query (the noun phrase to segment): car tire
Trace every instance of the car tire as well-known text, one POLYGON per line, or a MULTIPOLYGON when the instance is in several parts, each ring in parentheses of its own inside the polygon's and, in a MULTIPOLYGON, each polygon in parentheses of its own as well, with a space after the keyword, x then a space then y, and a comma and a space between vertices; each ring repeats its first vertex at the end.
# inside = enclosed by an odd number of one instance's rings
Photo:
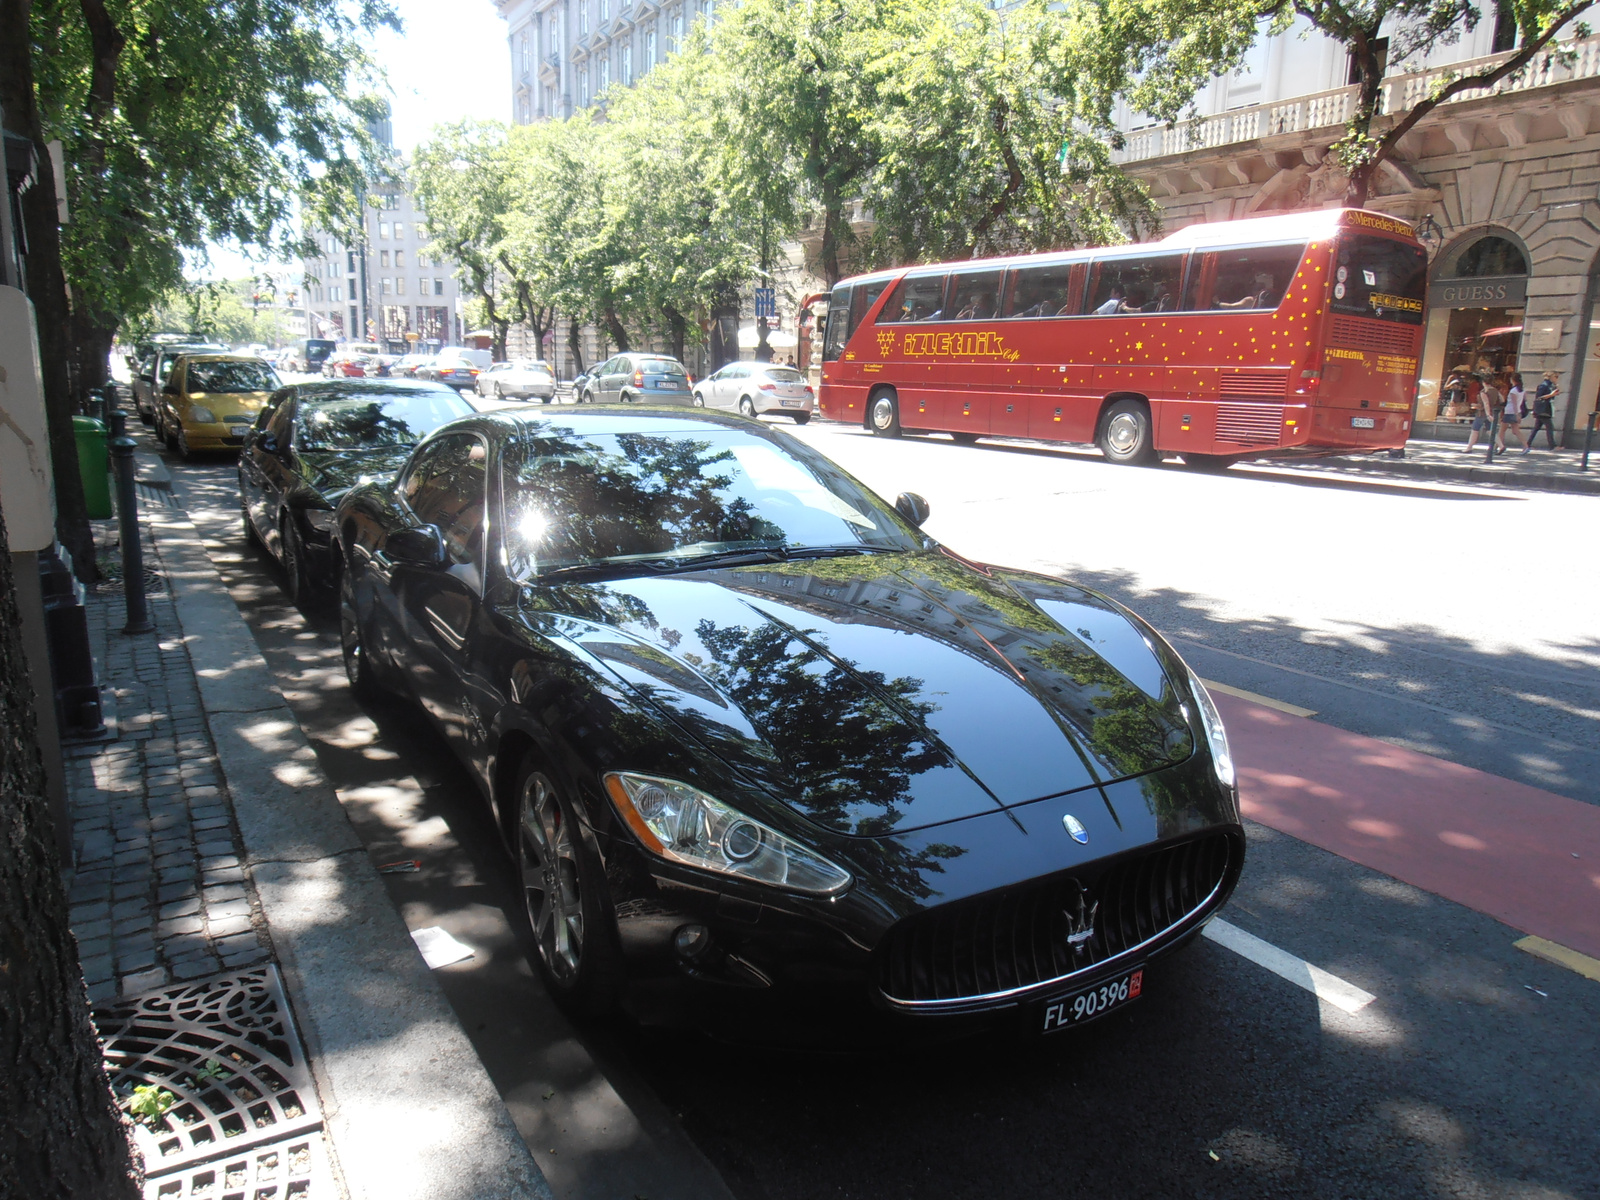
POLYGON ((797 425, 804 425, 808 423, 812 415, 808 412, 798 412, 791 414, 792 418, 797 425))
POLYGON ((699 392, 694 392, 692 398, 692 406, 702 408, 706 406, 703 394, 699 392))
POLYGON ((186 431, 180 422, 176 435, 175 448, 180 458, 185 462, 192 461, 193 453, 187 439, 186 431))
POLYGON ((154 425, 155 419, 154 414, 141 407, 136 407, 138 417, 142 424, 149 426, 154 425))
POLYGON ((739 401, 738 410, 741 415, 749 419, 755 419, 757 415, 752 399, 748 396, 742 396, 739 401))
POLYGON ((355 601, 354 586, 347 571, 339 570, 339 610, 341 649, 347 680, 355 697, 361 701, 372 701, 379 697, 381 690, 374 666, 368 651, 368 643, 355 601))
POLYGON ((1107 408, 1102 416, 1095 442, 1108 460, 1121 465, 1149 465, 1159 460, 1153 448, 1153 427, 1148 405, 1144 401, 1129 398, 1116 401, 1107 408))
POLYGON ((295 530, 292 517, 286 512, 280 516, 279 529, 279 556, 284 578, 284 592, 289 601, 297 606, 307 602, 312 598, 313 589, 307 573, 304 549, 295 530))
POLYGON ((505 398, 501 384, 495 383, 492 387, 493 398, 504 402, 505 398))
POLYGON ((614 1007, 623 977, 623 965, 613 923, 604 900, 604 876, 586 844, 573 805, 532 753, 519 767, 514 794, 512 844, 534 948, 533 958, 552 997, 566 1009, 592 1016, 605 1014, 614 1007))
POLYGON ((1189 470, 1202 473, 1220 473, 1230 468, 1236 460, 1224 456, 1205 454, 1192 454, 1186 453, 1182 455, 1183 465, 1189 470))
POLYGON ((902 431, 899 418, 897 393, 890 389, 886 389, 873 397, 869 403, 868 416, 869 427, 875 435, 887 437, 899 437, 902 431))
POLYGON ((583 393, 579 401, 580 403, 595 404, 594 392, 586 389, 583 393))
POLYGON ((240 508, 242 529, 246 545, 253 549, 262 546, 260 536, 254 525, 249 513, 247 503, 244 497, 244 488, 242 478, 240 484, 240 508))

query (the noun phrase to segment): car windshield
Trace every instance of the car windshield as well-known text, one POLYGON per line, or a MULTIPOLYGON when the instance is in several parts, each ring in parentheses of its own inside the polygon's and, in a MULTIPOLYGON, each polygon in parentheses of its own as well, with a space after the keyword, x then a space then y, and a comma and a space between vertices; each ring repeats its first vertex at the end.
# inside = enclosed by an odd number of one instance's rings
POLYGON ((474 410, 453 394, 443 391, 387 395, 366 395, 301 403, 298 442, 302 452, 414 445, 440 425, 474 410))
POLYGON ((915 549, 922 543, 889 508, 821 456, 803 448, 789 450, 765 438, 741 431, 716 428, 667 433, 579 434, 549 427, 507 447, 504 470, 506 562, 514 579, 584 568, 602 569, 635 564, 647 570, 692 569, 697 563, 729 554, 765 552, 776 559, 807 551, 848 553, 915 549))
POLYGON ((188 391, 192 393, 241 393, 271 391, 281 386, 279 378, 266 363, 258 361, 194 361, 189 364, 185 380, 188 391))
POLYGON ((644 373, 683 376, 685 372, 683 367, 674 360, 666 359, 640 359, 636 369, 644 373))

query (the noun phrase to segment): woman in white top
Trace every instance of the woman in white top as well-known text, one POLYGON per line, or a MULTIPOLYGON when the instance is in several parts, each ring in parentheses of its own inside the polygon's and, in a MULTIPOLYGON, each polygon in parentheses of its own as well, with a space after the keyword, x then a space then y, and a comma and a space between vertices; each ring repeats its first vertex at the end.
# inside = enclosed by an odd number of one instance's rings
POLYGON ((1499 423, 1500 433, 1498 451, 1503 453, 1506 449, 1506 438, 1515 437, 1518 445, 1525 450, 1528 448, 1520 437, 1520 424, 1525 393, 1520 374, 1512 372, 1508 378, 1505 407, 1499 423))

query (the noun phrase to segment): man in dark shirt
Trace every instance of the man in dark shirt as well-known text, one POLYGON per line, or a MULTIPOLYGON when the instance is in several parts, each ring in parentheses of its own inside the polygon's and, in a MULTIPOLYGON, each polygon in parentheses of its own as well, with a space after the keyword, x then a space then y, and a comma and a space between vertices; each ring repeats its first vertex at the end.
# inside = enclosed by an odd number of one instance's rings
POLYGON ((1530 453, 1536 436, 1542 427, 1546 433, 1548 449, 1555 450, 1553 431, 1553 398, 1559 391, 1558 381, 1559 373, 1555 371, 1547 371, 1536 389, 1532 410, 1535 424, 1528 436, 1524 454, 1530 453))

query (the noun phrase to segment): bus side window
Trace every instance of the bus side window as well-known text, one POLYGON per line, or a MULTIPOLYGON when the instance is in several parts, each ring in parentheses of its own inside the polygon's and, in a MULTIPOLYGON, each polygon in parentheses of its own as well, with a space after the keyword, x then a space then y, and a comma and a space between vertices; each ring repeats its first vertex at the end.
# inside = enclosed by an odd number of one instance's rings
POLYGON ((1026 318, 1077 314, 1076 298, 1079 288, 1075 289, 1073 275, 1077 273, 1081 286, 1081 264, 1054 263, 1013 269, 1008 278, 1002 316, 1009 318, 1026 318))
POLYGON ((956 320, 992 320, 998 315, 998 300, 1002 273, 998 269, 955 273, 953 294, 949 306, 956 320))
POLYGON ((943 319, 944 297, 947 275, 936 275, 902 279, 877 319, 880 324, 943 319))
POLYGON ((1216 251, 1207 255, 1212 261, 1210 293, 1198 296, 1197 309, 1274 309, 1281 302, 1304 251, 1304 245, 1255 247, 1216 251))
POLYGON ((1118 313, 1152 313, 1177 311, 1187 255, 1167 253, 1145 257, 1098 260, 1093 265, 1090 282, 1090 297, 1087 311, 1095 315, 1110 315, 1118 313))
POLYGON ((888 284, 888 280, 884 280, 857 286, 853 289, 854 297, 850 305, 848 334, 852 336, 866 315, 888 284))

